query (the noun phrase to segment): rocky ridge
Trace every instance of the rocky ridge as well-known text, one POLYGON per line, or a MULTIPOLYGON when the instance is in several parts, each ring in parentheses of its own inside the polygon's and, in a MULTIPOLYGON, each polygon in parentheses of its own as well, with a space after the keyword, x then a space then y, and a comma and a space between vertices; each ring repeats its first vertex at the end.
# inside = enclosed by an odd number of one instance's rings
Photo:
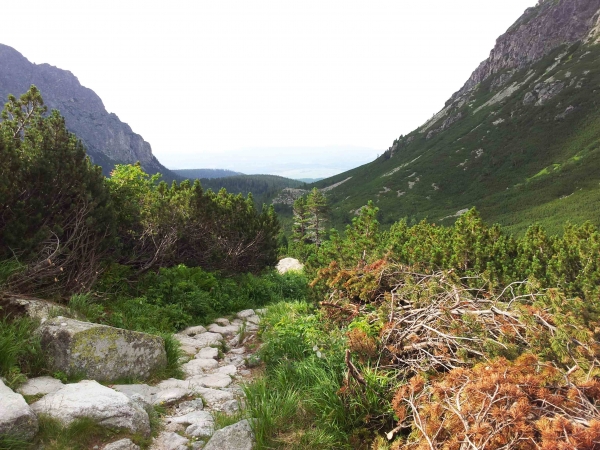
POLYGON ((105 174, 109 173, 115 163, 128 164, 139 161, 147 172, 153 174, 157 172, 167 174, 167 178, 178 178, 171 173, 154 157, 150 144, 132 130, 130 126, 122 121, 113 113, 107 112, 100 97, 92 90, 81 85, 78 79, 71 72, 46 64, 33 64, 13 48, 0 43, 0 97, 4 103, 10 93, 17 97, 26 92, 32 84, 38 87, 49 109, 57 109, 65 119, 67 128, 82 141, 94 162, 102 166, 105 174))

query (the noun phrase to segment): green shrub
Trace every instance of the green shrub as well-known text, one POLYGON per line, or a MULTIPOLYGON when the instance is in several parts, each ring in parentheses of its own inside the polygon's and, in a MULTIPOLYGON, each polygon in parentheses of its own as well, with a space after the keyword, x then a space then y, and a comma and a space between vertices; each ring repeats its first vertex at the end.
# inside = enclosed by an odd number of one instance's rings
POLYGON ((35 376, 43 373, 45 369, 45 359, 41 350, 41 345, 39 336, 34 331, 39 325, 38 321, 25 317, 12 320, 9 318, 0 319, 0 376, 4 377, 12 388, 13 387, 23 381, 25 376, 35 376))

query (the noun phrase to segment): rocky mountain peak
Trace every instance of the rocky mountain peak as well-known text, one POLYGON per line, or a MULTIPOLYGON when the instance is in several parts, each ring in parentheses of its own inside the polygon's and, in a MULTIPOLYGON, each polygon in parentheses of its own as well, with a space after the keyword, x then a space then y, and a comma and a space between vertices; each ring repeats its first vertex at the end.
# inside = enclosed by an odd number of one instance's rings
POLYGON ((10 93, 18 97, 25 92, 32 84, 38 87, 49 109, 57 109, 64 116, 67 128, 81 139, 95 163, 101 165, 107 174, 115 163, 134 163, 139 161, 147 172, 167 174, 167 179, 176 177, 159 163, 152 153, 151 146, 127 124, 121 121, 116 114, 107 112, 101 98, 92 90, 82 85, 73 73, 47 64, 33 64, 16 50, 0 43, 0 98, 6 99, 10 93))
POLYGON ((541 0, 536 6, 528 9, 506 32, 498 38, 495 46, 487 60, 482 62, 462 88, 451 98, 450 103, 489 77, 505 70, 516 69, 521 69, 538 61, 558 46, 565 44, 571 44, 587 38, 595 30, 600 31, 600 0, 541 0))

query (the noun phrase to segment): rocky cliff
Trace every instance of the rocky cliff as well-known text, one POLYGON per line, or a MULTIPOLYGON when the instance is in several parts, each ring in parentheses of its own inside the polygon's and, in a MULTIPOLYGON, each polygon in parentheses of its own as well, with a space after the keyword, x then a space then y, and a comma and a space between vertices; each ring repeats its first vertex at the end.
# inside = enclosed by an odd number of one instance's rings
POLYGON ((65 117, 67 128, 82 140, 94 162, 102 166, 105 173, 109 173, 115 163, 134 163, 139 161, 147 172, 152 173, 159 172, 165 174, 168 180, 175 177, 153 156, 151 146, 138 134, 134 133, 130 126, 120 121, 115 114, 107 112, 100 97, 92 90, 81 85, 78 80, 71 72, 57 68, 48 64, 33 64, 13 48, 0 44, 0 99, 6 100, 9 94, 20 96, 33 84, 39 88, 46 104, 51 109, 57 109, 65 117))

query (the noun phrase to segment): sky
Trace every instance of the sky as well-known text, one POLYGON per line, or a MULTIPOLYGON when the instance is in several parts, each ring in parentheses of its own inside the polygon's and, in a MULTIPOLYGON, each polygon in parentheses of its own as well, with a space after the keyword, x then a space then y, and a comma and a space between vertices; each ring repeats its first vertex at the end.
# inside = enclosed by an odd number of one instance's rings
POLYGON ((241 0, 160 0, 29 0, 3 3, 3 23, 0 29, 0 42, 15 48, 33 63, 47 63, 72 72, 84 86, 91 88, 101 97, 108 112, 113 112, 151 143, 155 156, 168 168, 226 168, 247 173, 273 173, 297 177, 328 176, 374 159, 391 145, 394 139, 415 129, 436 113, 488 55, 498 37, 536 0, 423 0, 419 1, 241 0))

